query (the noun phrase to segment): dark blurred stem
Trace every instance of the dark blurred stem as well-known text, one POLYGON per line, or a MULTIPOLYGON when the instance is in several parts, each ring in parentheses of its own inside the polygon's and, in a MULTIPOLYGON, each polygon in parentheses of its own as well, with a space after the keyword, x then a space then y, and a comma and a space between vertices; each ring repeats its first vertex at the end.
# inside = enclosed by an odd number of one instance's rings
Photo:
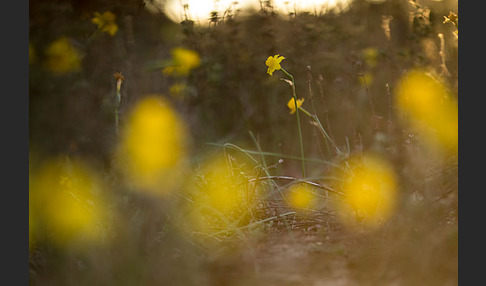
POLYGON ((121 97, 120 90, 118 87, 117 90, 115 100, 115 129, 117 136, 119 133, 119 109, 121 101, 121 97))
POLYGON ((372 98, 369 92, 369 91, 366 79, 364 73, 360 74, 360 76, 362 76, 365 87, 365 89, 370 105, 373 117, 377 117, 376 116, 375 110, 372 98))
POLYGON ((291 84, 293 95, 295 106, 297 122, 300 144, 301 155, 302 169, 302 174, 304 179, 306 177, 305 172, 305 158, 304 154, 303 141, 301 128, 300 124, 299 109, 297 103, 297 98, 295 88, 295 84, 293 76, 284 69, 282 67, 281 69, 287 76, 291 80, 292 84, 291 84))
POLYGON ((386 83, 386 88, 388 100, 388 133, 391 133, 392 129, 392 109, 391 97, 389 85, 390 84, 386 83))

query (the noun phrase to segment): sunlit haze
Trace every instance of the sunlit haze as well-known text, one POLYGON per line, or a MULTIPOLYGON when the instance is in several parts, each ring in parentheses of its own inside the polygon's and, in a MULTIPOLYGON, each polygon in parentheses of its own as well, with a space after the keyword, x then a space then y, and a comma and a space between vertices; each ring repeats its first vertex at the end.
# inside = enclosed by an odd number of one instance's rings
MULTIPOLYGON (((225 11, 239 9, 243 11, 250 9, 260 9, 260 1, 254 0, 241 0, 239 1, 229 0, 168 0, 164 10, 171 19, 177 22, 183 21, 187 14, 188 19, 193 20, 200 24, 205 24, 209 20, 211 12, 217 11, 221 17, 225 11), (187 6, 186 11, 184 11, 184 6, 187 6)), ((296 0, 292 1, 286 0, 276 0, 271 2, 273 7, 276 11, 286 14, 297 11, 297 13, 306 11, 312 13, 321 14, 332 8, 345 8, 351 0, 296 0)))

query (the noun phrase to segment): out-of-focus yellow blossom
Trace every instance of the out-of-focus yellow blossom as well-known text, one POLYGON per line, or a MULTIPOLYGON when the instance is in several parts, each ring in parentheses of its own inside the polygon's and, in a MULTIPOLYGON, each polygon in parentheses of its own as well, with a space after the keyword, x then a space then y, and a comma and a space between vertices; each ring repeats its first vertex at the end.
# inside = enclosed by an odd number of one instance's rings
POLYGON ((56 159, 48 162, 36 172, 36 176, 32 176, 29 185, 29 224, 30 238, 42 230, 42 236, 62 247, 77 247, 92 243, 101 243, 105 241, 106 233, 110 223, 106 207, 106 199, 103 186, 99 178, 82 163, 75 161, 71 162, 60 159, 56 159))
POLYGON ((270 56, 268 57, 265 63, 268 67, 267 72, 269 75, 273 75, 273 72, 276 70, 280 70, 281 68, 280 62, 284 59, 285 59, 285 57, 278 54, 272 57, 273 56, 270 56))
POLYGON ((314 187, 311 186, 305 183, 299 183, 292 185, 289 189, 288 202, 291 207, 298 209, 312 209, 314 206, 316 200, 314 187))
POLYGON ((184 97, 187 87, 187 85, 182 83, 176 83, 169 88, 169 92, 172 97, 176 98, 180 98, 184 97))
MULTIPOLYGON (((294 114, 296 111, 295 104, 295 100, 293 96, 288 102, 287 105, 290 110, 290 114, 294 114)), ((301 99, 297 99, 297 108, 301 107, 305 99, 303 98, 301 99)))
POLYGON ((191 70, 201 65, 201 60, 199 54, 195 51, 179 47, 175 48, 171 51, 172 59, 171 65, 167 67, 162 70, 163 74, 175 76, 187 76, 191 70))
POLYGON ((108 11, 107 11, 102 14, 98 12, 94 12, 94 16, 91 20, 92 23, 96 24, 101 31, 109 34, 112 36, 114 36, 118 30, 118 27, 115 21, 116 21, 116 16, 112 13, 108 11))
POLYGON ((458 107, 457 103, 452 97, 444 85, 430 75, 423 71, 415 70, 410 72, 401 79, 397 87, 397 105, 410 121, 412 126, 426 141, 432 148, 442 147, 445 150, 456 152, 458 145, 458 107))
POLYGON ((65 37, 61 37, 49 45, 46 51, 47 59, 46 63, 48 70, 56 74, 64 74, 81 70, 81 55, 80 51, 73 46, 68 38, 65 37))
POLYGON ((379 53, 377 49, 375 48, 370 48, 367 48, 362 51, 363 57, 367 65, 372 68, 376 66, 377 65, 379 53))
POLYGON ((251 170, 251 165, 243 160, 230 156, 218 155, 208 160, 197 175, 198 181, 198 190, 194 195, 193 202, 190 207, 191 215, 190 219, 192 231, 208 234, 213 234, 221 231, 231 233, 231 229, 245 223, 250 209, 255 202, 258 194, 254 184, 249 181, 251 170))
POLYGON ((358 228, 362 228, 370 230, 374 229, 386 221, 393 213, 396 206, 397 194, 397 184, 396 177, 392 168, 387 162, 380 158, 366 153, 361 159, 357 158, 354 162, 350 164, 350 171, 344 178, 343 192, 347 196, 338 202, 338 213, 344 224, 351 229, 358 228))
POLYGON ((123 171, 131 182, 141 191, 146 191, 152 194, 159 195, 163 195, 170 191, 180 178, 177 177, 178 172, 185 158, 187 140, 185 127, 182 121, 167 101, 161 97, 156 95, 150 95, 139 102, 132 111, 125 127, 121 143, 118 150, 118 157, 123 171))

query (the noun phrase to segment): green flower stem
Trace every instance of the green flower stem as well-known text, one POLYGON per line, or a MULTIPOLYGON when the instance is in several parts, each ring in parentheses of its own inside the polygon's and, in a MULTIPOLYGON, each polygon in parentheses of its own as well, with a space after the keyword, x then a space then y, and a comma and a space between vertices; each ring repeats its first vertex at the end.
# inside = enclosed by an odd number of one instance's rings
POLYGON ((121 90, 117 89, 115 100, 115 129, 117 136, 119 133, 119 109, 121 101, 121 96, 120 91, 121 90))
POLYGON ((298 109, 311 118, 317 123, 325 138, 331 142, 332 144, 336 149, 338 153, 340 152, 339 148, 337 146, 327 133, 321 123, 317 116, 308 112, 308 111, 301 107, 298 108, 298 109))
POLYGON ((305 170, 305 158, 304 154, 303 141, 301 128, 300 124, 299 109, 297 105, 297 98, 295 88, 295 84, 293 76, 289 73, 283 68, 280 69, 288 76, 292 83, 291 85, 293 94, 293 96, 295 105, 297 122, 299 135, 300 145, 301 155, 302 169, 302 173, 304 179, 306 177, 305 170))

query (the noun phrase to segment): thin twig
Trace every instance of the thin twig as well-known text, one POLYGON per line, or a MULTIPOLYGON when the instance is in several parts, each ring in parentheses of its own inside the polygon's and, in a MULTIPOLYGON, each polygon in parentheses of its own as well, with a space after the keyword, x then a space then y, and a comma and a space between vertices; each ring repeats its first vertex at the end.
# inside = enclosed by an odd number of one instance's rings
POLYGON ((386 88, 388 100, 388 132, 391 133, 392 129, 392 110, 391 95, 389 85, 390 84, 386 83, 386 88))
MULTIPOLYGON (((311 103, 312 111, 313 109, 314 114, 318 114, 317 113, 314 102, 314 96, 312 88, 312 83, 313 77, 311 71, 311 67, 307 65, 307 74, 308 78, 307 81, 309 93, 309 99, 311 103)), ((317 144, 319 152, 324 159, 324 157, 322 150, 321 145, 317 140, 317 144)), ((331 150, 328 142, 325 139, 326 148, 329 155, 331 155, 331 150)), ((316 137, 318 136, 315 132, 315 130, 314 130, 313 134, 315 138, 316 137)))
POLYGON ((374 117, 376 117, 375 109, 374 106, 373 101, 369 92, 369 89, 366 81, 365 74, 363 73, 359 73, 361 74, 357 74, 363 78, 363 80, 365 87, 365 91, 367 95, 370 105, 373 116, 374 117))
POLYGON ((295 181, 301 183, 305 183, 334 193, 347 198, 346 194, 345 194, 327 186, 321 185, 321 184, 310 181, 288 176, 268 176, 266 177, 260 177, 256 179, 251 179, 248 181, 263 180, 290 180, 295 181))
MULTIPOLYGON (((240 231, 244 229, 250 228, 252 227, 263 223, 269 221, 290 215, 296 214, 297 213, 293 211, 285 213, 258 221, 255 222, 244 226, 235 228, 227 229, 222 230, 211 234, 206 234, 209 236, 214 237, 220 234, 232 231, 240 231)), ((203 233, 198 233, 201 234, 205 234, 203 233)), ((192 232, 195 233, 197 232, 192 232)))
POLYGON ((117 72, 114 75, 115 78, 117 82, 115 101, 115 129, 117 136, 119 133, 119 109, 121 102, 121 95, 120 91, 121 89, 121 85, 125 78, 124 77, 121 73, 117 72))

